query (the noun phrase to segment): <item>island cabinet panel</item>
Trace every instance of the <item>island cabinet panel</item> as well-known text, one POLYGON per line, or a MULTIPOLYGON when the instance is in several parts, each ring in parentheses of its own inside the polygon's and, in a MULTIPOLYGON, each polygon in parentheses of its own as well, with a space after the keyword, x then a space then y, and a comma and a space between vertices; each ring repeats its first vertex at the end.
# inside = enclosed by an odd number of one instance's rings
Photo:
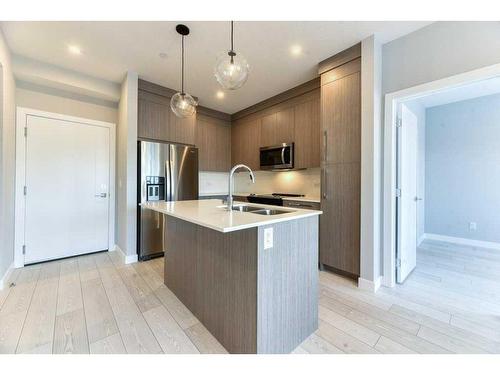
POLYGON ((259 118, 249 120, 240 120, 233 123, 231 131, 231 162, 233 166, 240 163, 248 165, 252 170, 260 170, 259 152, 261 133, 261 119, 259 118))
POLYGON ((257 348, 257 353, 288 353, 293 350, 315 331, 318 327, 318 216, 303 219, 284 222, 274 226, 273 235, 273 247, 269 249, 264 248, 264 232, 268 226, 259 227, 258 285, 257 348))
POLYGON ((199 149, 199 169, 202 171, 221 171, 225 172, 230 170, 231 166, 231 128, 229 122, 200 114, 198 113, 196 127, 196 145, 199 149))
POLYGON ((221 343, 230 353, 256 353, 257 317, 256 297, 257 293, 257 228, 227 233, 223 233, 169 216, 166 217, 166 228, 167 250, 165 256, 165 284, 221 343))
POLYGON ((256 227, 224 233, 167 215, 165 231, 166 248, 165 259, 165 284, 230 353, 289 353, 318 328, 318 216, 308 217, 260 227, 256 227), (264 231, 273 229, 273 242, 271 247, 264 247, 264 231))
POLYGON ((261 128, 261 140, 260 145, 263 147, 277 145, 281 143, 290 143, 294 141, 294 129, 295 115, 294 106, 262 117, 261 128))
POLYGON ((194 145, 195 141, 195 134, 196 116, 183 119, 178 118, 170 109, 170 97, 168 97, 145 91, 139 89, 138 98, 138 137, 144 139, 157 140, 178 143, 194 145))
POLYGON ((295 153, 295 168, 320 168, 320 143, 321 137, 320 114, 320 96, 318 90, 317 95, 311 100, 299 104, 295 107, 294 138, 295 145, 294 149, 295 153))
POLYGON ((360 201, 361 189, 360 185, 361 135, 361 74, 360 57, 321 74, 321 129, 322 133, 321 152, 322 176, 321 197, 321 208, 324 213, 320 220, 320 263, 343 273, 356 277, 360 275, 360 201))

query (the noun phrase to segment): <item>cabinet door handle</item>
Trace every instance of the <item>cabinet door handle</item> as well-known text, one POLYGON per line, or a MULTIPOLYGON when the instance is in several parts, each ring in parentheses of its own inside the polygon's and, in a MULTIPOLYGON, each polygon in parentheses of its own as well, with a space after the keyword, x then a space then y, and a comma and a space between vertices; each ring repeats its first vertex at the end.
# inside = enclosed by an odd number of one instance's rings
POLYGON ((327 179, 327 173, 326 168, 324 165, 322 170, 323 172, 322 184, 323 186, 323 191, 322 193, 323 199, 327 199, 327 186, 328 188, 327 179))
POLYGON ((323 160, 325 164, 327 161, 327 148, 328 134, 326 129, 323 133, 323 160))

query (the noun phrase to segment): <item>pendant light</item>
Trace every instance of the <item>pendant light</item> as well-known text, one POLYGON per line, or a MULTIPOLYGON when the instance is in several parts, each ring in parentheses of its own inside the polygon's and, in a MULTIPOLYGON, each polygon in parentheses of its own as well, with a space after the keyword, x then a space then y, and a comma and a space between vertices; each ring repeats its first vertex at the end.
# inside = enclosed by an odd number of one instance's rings
POLYGON ((217 80, 224 89, 233 90, 237 89, 243 86, 248 77, 249 71, 249 66, 244 56, 239 53, 237 54, 234 50, 234 32, 233 21, 231 21, 231 43, 230 50, 221 54, 217 60, 214 73, 217 80))
POLYGON ((176 116, 182 118, 186 118, 191 116, 196 113, 196 109, 197 103, 192 96, 184 92, 184 37, 188 35, 190 31, 188 27, 182 24, 176 25, 176 30, 181 36, 181 91, 172 96, 170 104, 172 110, 176 116))

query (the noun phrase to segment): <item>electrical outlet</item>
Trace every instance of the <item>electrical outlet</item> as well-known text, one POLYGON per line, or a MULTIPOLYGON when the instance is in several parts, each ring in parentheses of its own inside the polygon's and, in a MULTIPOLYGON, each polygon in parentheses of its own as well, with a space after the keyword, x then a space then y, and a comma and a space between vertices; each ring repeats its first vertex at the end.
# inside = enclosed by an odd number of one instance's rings
POLYGON ((273 228, 271 227, 269 228, 265 228, 264 231, 264 249, 269 249, 273 247, 273 228))
POLYGON ((469 231, 471 232, 475 232, 477 229, 477 223, 475 222, 469 222, 469 231))

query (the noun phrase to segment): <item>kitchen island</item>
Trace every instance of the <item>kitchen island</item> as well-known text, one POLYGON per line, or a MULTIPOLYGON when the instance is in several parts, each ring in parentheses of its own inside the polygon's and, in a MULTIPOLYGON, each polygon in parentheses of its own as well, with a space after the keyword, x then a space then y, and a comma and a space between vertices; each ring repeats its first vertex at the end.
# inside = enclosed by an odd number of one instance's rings
POLYGON ((167 202, 148 202, 142 206, 165 214, 164 244, 165 250, 165 284, 191 311, 230 353, 289 353, 318 328, 318 219, 321 211, 304 210, 252 204, 235 204, 236 210, 228 211, 219 200, 208 200, 167 202))

